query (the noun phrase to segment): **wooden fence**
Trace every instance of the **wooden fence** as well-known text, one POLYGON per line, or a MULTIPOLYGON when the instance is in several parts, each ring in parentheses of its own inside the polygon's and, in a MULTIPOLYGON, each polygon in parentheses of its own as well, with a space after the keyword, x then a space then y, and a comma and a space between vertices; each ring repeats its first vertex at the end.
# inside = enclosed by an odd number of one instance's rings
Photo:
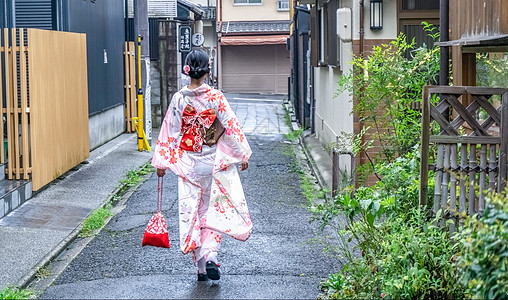
POLYGON ((445 217, 456 219, 465 214, 471 215, 482 214, 485 208, 485 191, 499 191, 505 188, 507 177, 508 123, 508 89, 500 88, 464 87, 436 86, 423 88, 421 175, 420 192, 420 205, 427 205, 429 169, 435 173, 435 186, 432 211, 435 215, 441 208, 445 217), (440 126, 440 133, 436 135, 430 135, 430 125, 433 120, 440 126), (459 101, 465 97, 469 97, 473 101, 466 107, 459 101), (429 166, 429 157, 435 157, 434 165, 429 166), (435 105, 432 100, 434 96, 439 100, 435 105), (431 149, 436 151, 429 156, 431 149))
POLYGON ((82 34, 32 29, 2 29, 1 33, 0 62, 0 78, 0 92, 0 100, 6 131, 0 125, 0 133, 7 141, 7 156, 4 155, 4 143, 1 143, 0 157, 1 163, 7 163, 6 172, 9 179, 32 179, 32 190, 37 190, 89 157, 88 108, 88 95, 86 49, 86 36, 82 34))
POLYGON ((126 113, 125 113, 127 125, 127 132, 132 132, 136 131, 135 125, 132 118, 137 116, 137 108, 136 104, 137 98, 136 83, 135 60, 135 42, 125 42, 125 50, 124 54, 125 64, 125 85, 126 113))

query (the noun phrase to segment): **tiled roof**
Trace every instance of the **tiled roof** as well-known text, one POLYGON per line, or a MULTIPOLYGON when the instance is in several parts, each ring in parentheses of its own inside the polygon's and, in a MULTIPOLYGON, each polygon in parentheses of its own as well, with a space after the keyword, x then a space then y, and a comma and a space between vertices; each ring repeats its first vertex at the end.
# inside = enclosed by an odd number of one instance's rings
MULTIPOLYGON (((286 21, 225 21, 222 22, 222 28, 221 32, 224 34, 229 33, 278 33, 276 32, 284 33, 288 33, 290 26, 290 20, 286 21)), ((219 29, 217 24, 217 26, 217 32, 219 29)))

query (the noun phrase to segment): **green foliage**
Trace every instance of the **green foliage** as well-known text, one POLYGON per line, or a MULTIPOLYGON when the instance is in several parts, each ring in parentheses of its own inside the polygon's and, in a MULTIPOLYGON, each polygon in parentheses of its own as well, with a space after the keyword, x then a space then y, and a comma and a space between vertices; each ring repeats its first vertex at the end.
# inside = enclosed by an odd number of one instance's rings
POLYGON ((291 130, 289 133, 285 134, 285 138, 292 142, 296 141, 301 137, 303 130, 303 128, 301 128, 297 130, 291 130))
POLYGON ((459 249, 452 242, 447 231, 433 225, 439 220, 428 221, 424 212, 418 209, 419 165, 419 154, 416 150, 396 159, 391 163, 385 163, 379 166, 379 171, 384 178, 372 187, 360 187, 354 193, 352 187, 345 188, 333 201, 326 201, 314 210, 314 220, 319 221, 322 228, 329 226, 337 231, 337 251, 345 263, 340 273, 332 275, 322 286, 328 298, 378 298, 382 296, 386 298, 454 298, 462 296, 463 290, 456 277, 452 262, 459 249))
POLYGON ((461 233, 460 243, 462 244, 462 250, 456 266, 461 269, 460 276, 461 282, 468 287, 467 296, 477 299, 508 299, 508 194, 506 192, 495 195, 491 194, 488 198, 488 204, 484 213, 483 217, 479 220, 475 218, 468 218, 464 229, 461 233))
POLYGON ((36 297, 35 293, 33 291, 25 289, 20 289, 13 287, 8 287, 1 290, 0 291, 0 299, 35 299, 36 297))
MULTIPOLYGON (((439 73, 439 46, 430 49, 425 46, 415 49, 415 42, 407 43, 405 35, 401 34, 388 45, 377 46, 373 48, 368 57, 355 56, 352 63, 353 71, 340 77, 338 94, 348 91, 354 95, 355 99, 354 112, 358 114, 361 122, 370 126, 372 135, 369 139, 379 141, 381 148, 381 153, 376 157, 370 158, 372 169, 379 160, 393 161, 397 157, 408 152, 419 143, 421 127, 421 113, 411 107, 421 102, 422 94, 422 86, 430 84, 434 84, 439 73), (407 53, 411 54, 409 58, 407 53)), ((425 28, 431 37, 437 39, 439 35, 432 33, 435 27, 425 23, 425 28)), ((364 152, 373 144, 366 141, 358 150, 364 152)))
POLYGON ((417 209, 413 209, 406 214, 397 218, 389 218, 378 224, 371 225, 362 218, 351 224, 346 231, 351 233, 357 240, 363 258, 354 258, 345 265, 340 273, 331 276, 322 286, 328 297, 335 299, 350 298, 377 298, 382 297, 388 299, 414 299, 437 298, 455 299, 463 294, 462 286, 458 284, 452 261, 458 250, 458 245, 453 243, 446 231, 439 227, 433 225, 437 220, 428 222, 424 213, 417 209))
POLYGON ((477 78, 477 84, 480 86, 496 87, 500 87, 504 88, 508 87, 508 79, 506 75, 508 72, 508 63, 506 59, 506 53, 500 57, 498 55, 490 56, 489 53, 483 54, 478 53, 476 56, 477 68, 476 76, 477 78))
POLYGON ((83 227, 79 235, 81 237, 87 237, 91 236, 93 231, 100 228, 105 225, 105 220, 110 216, 112 215, 109 207, 104 208, 100 208, 95 210, 86 218, 84 222, 83 227))
POLYGON ((127 174, 127 178, 125 179, 121 179, 120 182, 124 184, 127 187, 131 187, 137 184, 141 179, 139 172, 135 170, 129 170, 127 174))

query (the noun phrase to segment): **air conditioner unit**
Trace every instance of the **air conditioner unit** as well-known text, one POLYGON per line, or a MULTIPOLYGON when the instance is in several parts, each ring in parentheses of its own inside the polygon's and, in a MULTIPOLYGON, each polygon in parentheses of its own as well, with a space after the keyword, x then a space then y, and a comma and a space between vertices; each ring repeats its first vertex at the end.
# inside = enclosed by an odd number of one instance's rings
POLYGON ((352 40, 352 34, 351 9, 349 8, 341 8, 336 11, 337 20, 337 34, 339 38, 340 38, 342 42, 351 42, 352 40))

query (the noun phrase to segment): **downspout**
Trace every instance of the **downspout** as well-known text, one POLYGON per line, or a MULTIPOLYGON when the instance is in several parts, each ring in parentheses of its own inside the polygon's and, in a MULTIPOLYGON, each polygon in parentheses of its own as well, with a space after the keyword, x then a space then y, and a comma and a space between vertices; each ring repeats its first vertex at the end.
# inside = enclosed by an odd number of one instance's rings
MULTIPOLYGON (((444 42, 449 41, 449 0, 440 0, 440 42, 444 42)), ((449 85, 449 47, 445 47, 441 46, 440 49, 440 62, 439 85, 449 85)))
POLYGON ((222 88, 222 55, 221 42, 220 42, 222 35, 222 26, 223 12, 222 14, 223 8, 223 4, 222 0, 219 0, 219 13, 218 18, 219 18, 217 45, 217 87, 220 91, 222 88))
POLYGON ((364 26, 364 0, 360 0, 360 24, 360 28, 359 35, 360 33, 359 48, 359 56, 362 57, 363 57, 364 53, 364 33, 365 35, 364 26))
MULTIPOLYGON (((360 28, 359 32, 360 36, 359 45, 359 55, 362 59, 363 58, 364 54, 364 36, 365 32, 364 27, 364 0, 360 0, 359 5, 360 3, 360 28)), ((358 154, 359 158, 359 164, 362 165, 364 164, 364 159, 365 159, 363 154, 360 153, 358 154)), ((361 131, 364 127, 364 124, 362 123, 360 118, 358 118, 361 131)), ((351 171, 354 182, 357 182, 355 173, 354 175, 353 173, 353 168, 351 171)), ((362 142, 365 142, 365 135, 361 136, 362 142)), ((355 96, 353 96, 353 101, 355 104, 355 96)), ((363 90, 364 86, 362 86, 363 90)), ((357 133, 359 132, 355 132, 353 133, 357 133)), ((352 71, 355 72, 355 70, 352 71)))

